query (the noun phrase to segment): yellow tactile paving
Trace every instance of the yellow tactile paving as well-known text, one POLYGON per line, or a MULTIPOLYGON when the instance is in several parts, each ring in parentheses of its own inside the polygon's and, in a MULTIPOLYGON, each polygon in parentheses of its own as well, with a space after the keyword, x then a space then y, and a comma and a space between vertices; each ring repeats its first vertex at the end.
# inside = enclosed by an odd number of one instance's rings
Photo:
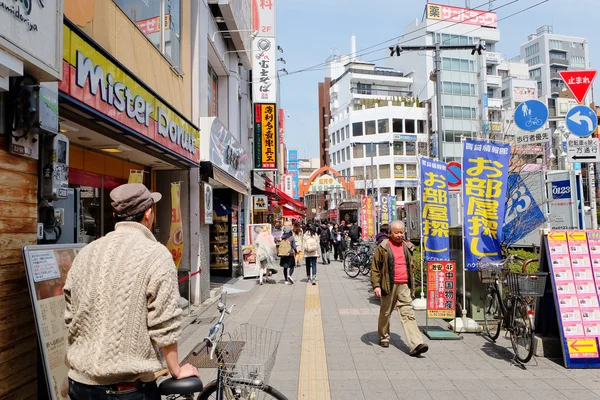
POLYGON ((320 299, 318 286, 307 285, 303 331, 301 359, 298 388, 298 399, 323 400, 331 400, 330 392, 322 321, 320 299))

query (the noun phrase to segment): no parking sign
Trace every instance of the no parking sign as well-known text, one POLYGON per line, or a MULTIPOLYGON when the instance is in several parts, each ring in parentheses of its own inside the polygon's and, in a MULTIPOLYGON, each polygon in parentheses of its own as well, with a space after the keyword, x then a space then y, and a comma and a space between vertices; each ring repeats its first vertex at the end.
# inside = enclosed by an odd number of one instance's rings
POLYGON ((447 162, 447 179, 449 191, 453 191, 458 192, 461 190, 462 182, 462 167, 460 163, 455 161, 447 162))

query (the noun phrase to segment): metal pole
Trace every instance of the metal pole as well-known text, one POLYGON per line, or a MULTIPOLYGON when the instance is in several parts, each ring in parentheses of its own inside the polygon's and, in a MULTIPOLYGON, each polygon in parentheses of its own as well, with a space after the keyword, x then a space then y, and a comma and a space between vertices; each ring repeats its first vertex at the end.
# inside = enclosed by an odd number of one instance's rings
POLYGON ((434 58, 436 78, 435 82, 436 90, 436 108, 437 118, 438 150, 438 160, 443 161, 443 148, 442 125, 442 108, 441 101, 442 97, 441 66, 441 46, 439 42, 435 44, 434 58))
POLYGON ((590 205, 591 221, 591 225, 592 229, 598 229, 597 210, 596 204, 595 187, 595 169, 594 171, 595 163, 588 163, 588 188, 590 205))
POLYGON ((375 196, 374 177, 374 165, 373 148, 374 144, 372 141, 370 145, 371 159, 371 185, 372 191, 371 195, 372 199, 372 213, 374 220, 374 227, 375 231, 374 233, 376 236, 377 232, 377 225, 378 217, 376 214, 375 209, 376 211, 375 204, 377 197, 375 196))

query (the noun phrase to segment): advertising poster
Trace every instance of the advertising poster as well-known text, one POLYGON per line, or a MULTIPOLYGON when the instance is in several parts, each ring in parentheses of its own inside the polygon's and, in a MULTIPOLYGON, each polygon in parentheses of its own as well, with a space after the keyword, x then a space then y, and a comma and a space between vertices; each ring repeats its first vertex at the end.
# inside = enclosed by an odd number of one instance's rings
MULTIPOLYGON (((530 183, 534 186, 538 181, 534 176, 525 174, 511 173, 508 178, 508 199, 504 216, 503 239, 504 243, 513 244, 518 242, 537 229, 546 221, 546 219, 533 194, 528 186, 530 183)), ((541 197, 541 191, 538 196, 541 197)), ((539 235, 537 240, 539 243, 539 235)))
POLYGON ((271 232, 272 228, 273 227, 269 224, 249 224, 248 227, 248 241, 247 245, 252 245, 255 243, 256 239, 261 232, 265 229, 271 232))
POLYGON ((500 242, 504 220, 507 189, 508 168, 511 156, 510 145, 467 139, 464 143, 463 166, 464 221, 466 269, 476 271, 479 259, 486 261, 501 260, 502 256, 500 242))
POLYGON ((60 245, 28 246, 24 248, 24 256, 30 292, 34 309, 39 340, 41 348, 48 385, 52 400, 60 400, 69 399, 68 392, 68 367, 66 363, 67 335, 64 319, 65 302, 63 294, 63 288, 74 259, 84 244, 74 244, 72 245, 60 245))
POLYGON ((427 308, 428 318, 442 318, 446 319, 455 317, 456 311, 456 263, 448 261, 429 261, 427 264, 428 271, 427 290, 427 308))
POLYGON ((424 255, 426 261, 448 260, 450 256, 449 227, 449 211, 448 188, 446 175, 447 171, 446 163, 422 157, 420 160, 420 182, 422 207, 421 212, 421 221, 424 255))
POLYGON ((243 264, 243 274, 244 278, 248 278, 257 277, 258 275, 259 266, 257 262, 255 249, 255 245, 246 245, 242 246, 243 264))
POLYGON ((380 198, 381 203, 379 216, 380 224, 389 224, 393 221, 392 217, 391 196, 387 194, 382 194, 380 198))
POLYGON ((255 169, 277 169, 277 154, 276 147, 277 143, 276 136, 277 129, 276 112, 276 104, 255 104, 255 139, 254 143, 255 151, 255 169))
POLYGON ((171 210, 172 214, 171 219, 170 234, 166 246, 173 256, 173 260, 177 268, 178 268, 181 261, 183 250, 183 231, 181 215, 180 194, 180 182, 171 183, 171 210))
POLYGON ((367 237, 373 237, 375 234, 375 217, 373 208, 373 198, 367 196, 366 201, 366 212, 367 230, 367 237))
POLYGON ((368 237, 367 220, 367 196, 361 196, 360 220, 360 225, 362 229, 362 238, 366 238, 368 237))
POLYGON ((391 217, 391 221, 397 220, 398 219, 397 212, 397 200, 396 196, 390 196, 390 203, 391 217))
POLYGON ((144 171, 136 170, 130 170, 129 176, 128 179, 128 183, 143 183, 144 173, 144 171))

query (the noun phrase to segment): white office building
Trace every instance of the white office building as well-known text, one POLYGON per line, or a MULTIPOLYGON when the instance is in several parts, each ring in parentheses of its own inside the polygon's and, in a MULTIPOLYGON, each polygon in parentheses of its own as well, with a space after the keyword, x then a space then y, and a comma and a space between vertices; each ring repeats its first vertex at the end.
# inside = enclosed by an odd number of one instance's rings
MULTIPOLYGON (((355 60, 353 56, 343 56, 330 64, 331 70, 330 105, 331 121, 328 127, 330 166, 347 179, 354 178, 358 195, 367 194, 377 197, 381 194, 396 195, 399 204, 416 199, 417 179, 417 154, 425 156, 429 155, 427 109, 418 106, 419 101, 414 94, 414 84, 412 74, 405 74, 396 69, 376 67, 376 65, 355 60)), ((349 195, 342 191, 330 193, 330 209, 335 207, 349 195)))

